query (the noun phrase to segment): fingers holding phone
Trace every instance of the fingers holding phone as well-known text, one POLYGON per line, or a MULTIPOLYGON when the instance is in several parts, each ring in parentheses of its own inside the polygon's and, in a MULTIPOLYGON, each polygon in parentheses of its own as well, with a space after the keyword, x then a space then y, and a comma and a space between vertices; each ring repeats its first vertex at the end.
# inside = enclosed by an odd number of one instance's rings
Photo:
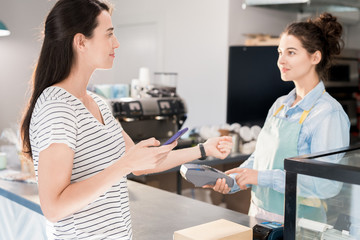
POLYGON ((173 143, 173 142, 178 140, 183 134, 187 132, 188 128, 183 128, 185 129, 180 130, 176 133, 169 139, 164 143, 161 145, 167 145, 173 143))
POLYGON ((155 148, 158 149, 158 153, 159 161, 156 163, 160 164, 166 159, 168 155, 177 145, 177 140, 173 141, 173 142, 166 145, 162 145, 158 147, 155 148))
POLYGON ((171 137, 164 143, 160 146, 158 147, 159 151, 159 153, 162 157, 161 156, 161 161, 159 161, 159 164, 166 159, 168 154, 177 146, 177 141, 183 134, 187 132, 188 128, 185 128, 180 130, 171 137))
POLYGON ((125 153, 124 157, 120 158, 120 161, 126 161, 126 164, 130 167, 131 172, 136 171, 140 171, 155 168, 162 160, 163 156, 161 153, 164 151, 159 151, 160 142, 154 138, 150 138, 139 142, 132 147, 128 149, 125 153))
POLYGON ((130 148, 126 153, 126 158, 129 163, 131 167, 132 172, 142 171, 146 170, 150 170, 155 168, 159 166, 163 161, 167 159, 168 155, 177 145, 177 141, 188 129, 186 128, 181 130, 175 134, 163 144, 161 146, 159 141, 154 138, 150 138, 142 141, 130 148))
POLYGON ((166 159, 168 155, 177 145, 177 141, 173 141, 173 142, 167 145, 161 145, 160 147, 160 142, 154 138, 148 138, 150 139, 143 140, 138 143, 129 149, 126 153, 126 160, 130 166, 132 172, 153 169, 157 167, 166 159))

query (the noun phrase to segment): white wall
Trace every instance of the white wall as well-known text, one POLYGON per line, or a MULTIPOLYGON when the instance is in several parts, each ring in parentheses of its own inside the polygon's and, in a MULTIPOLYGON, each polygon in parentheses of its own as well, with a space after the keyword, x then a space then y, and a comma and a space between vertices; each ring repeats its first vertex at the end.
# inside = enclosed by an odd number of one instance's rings
MULTIPOLYGON (((156 16, 159 27, 159 37, 161 45, 159 59, 156 59, 158 68, 151 71, 169 71, 178 73, 178 94, 184 98, 188 105, 188 115, 187 126, 197 126, 207 124, 219 124, 225 122, 226 102, 228 19, 228 1, 218 0, 177 1, 173 0, 135 0, 131 1, 123 0, 113 0, 116 10, 113 15, 113 23, 115 27, 122 24, 121 22, 147 15, 156 16)), ((0 38, 0 112, 1 116, 0 123, 0 131, 12 123, 19 121, 22 109, 27 98, 26 92, 28 81, 31 77, 33 66, 37 59, 41 43, 38 38, 42 23, 48 11, 55 1, 42 1, 32 0, 26 1, 16 0, 12 1, 0 0, 0 19, 7 24, 12 33, 8 38, 0 38)), ((127 71, 126 66, 119 66, 115 69, 108 71, 96 71, 90 83, 113 83, 117 82, 130 83, 130 78, 118 80, 116 72, 122 70, 127 71)), ((137 77, 138 72, 134 71, 133 76, 137 77)), ((119 60, 119 52, 118 54, 115 61, 119 60)))
MULTIPOLYGON (((294 14, 269 9, 249 7, 245 10, 241 9, 240 0, 185 0, 181 1, 169 0, 113 0, 116 9, 113 15, 113 24, 117 29, 125 24, 140 22, 149 22, 154 24, 156 33, 156 52, 152 72, 157 71, 175 72, 179 73, 178 82, 178 94, 184 98, 188 106, 188 119, 184 125, 191 127, 214 124, 223 124, 226 120, 227 65, 228 57, 228 45, 244 45, 245 38, 244 33, 267 33, 273 35, 278 35, 290 21, 296 20, 294 14)), ((28 96, 26 92, 31 75, 40 50, 41 42, 39 35, 46 15, 55 2, 54 0, 45 1, 33 0, 0 0, 0 18, 13 33, 8 37, 0 38, 0 131, 14 123, 18 122, 28 96)), ((120 53, 126 52, 119 47, 113 69, 108 71, 96 71, 90 83, 130 83, 131 78, 136 78, 139 70, 125 61, 130 57, 120 53)), ((349 28, 349 47, 358 47, 360 24, 349 28)), ((120 40, 125 36, 117 35, 120 40)))
POLYGON ((18 121, 27 97, 26 93, 28 88, 28 84, 32 75, 33 67, 37 59, 40 47, 40 31, 43 21, 48 10, 52 5, 54 1, 43 1, 33 0, 24 1, 20 0, 14 0, 10 1, 4 0, 0 0, 0 20, 4 22, 11 31, 11 35, 7 37, 0 37, 0 132, 4 127, 9 127, 11 123, 15 123, 18 121))
POLYGON ((287 25, 289 23, 296 20, 296 14, 283 11, 262 8, 256 7, 248 7, 244 10, 241 6, 243 1, 234 0, 230 0, 230 4, 229 39, 229 45, 231 46, 244 44, 246 38, 245 34, 268 34, 274 36, 278 36, 284 29, 287 25))
POLYGON ((198 126, 212 124, 221 124, 226 122, 226 103, 227 85, 228 33, 228 1, 220 0, 203 0, 199 1, 188 0, 184 1, 173 1, 170 7, 171 11, 167 12, 166 32, 165 43, 166 48, 164 61, 166 70, 179 72, 179 77, 178 86, 180 95, 186 100, 188 107, 188 119, 186 123, 187 126, 198 126))

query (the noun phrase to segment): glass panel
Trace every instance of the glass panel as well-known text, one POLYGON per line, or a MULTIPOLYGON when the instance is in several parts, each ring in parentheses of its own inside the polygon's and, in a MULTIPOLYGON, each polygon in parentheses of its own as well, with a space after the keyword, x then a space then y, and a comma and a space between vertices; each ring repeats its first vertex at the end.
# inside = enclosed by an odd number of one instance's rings
POLYGON ((324 239, 329 240, 356 239, 360 239, 360 186, 325 179, 321 178, 317 178, 298 174, 297 197, 297 207, 296 240, 316 240, 324 239))
POLYGON ((316 157, 312 159, 315 160, 326 162, 338 163, 342 165, 352 166, 354 167, 358 167, 360 171, 360 149, 356 149, 358 150, 355 150, 343 153, 335 154, 331 154, 327 156, 321 157, 316 157))

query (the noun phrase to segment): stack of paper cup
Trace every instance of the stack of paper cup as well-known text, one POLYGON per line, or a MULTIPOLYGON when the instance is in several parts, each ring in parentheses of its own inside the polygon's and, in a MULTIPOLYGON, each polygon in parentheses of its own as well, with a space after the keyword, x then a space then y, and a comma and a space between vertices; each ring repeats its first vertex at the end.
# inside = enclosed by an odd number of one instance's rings
POLYGON ((139 79, 142 86, 145 87, 150 84, 150 72, 148 68, 144 67, 143 67, 139 69, 139 79))
POLYGON ((131 83, 131 87, 130 92, 132 98, 138 98, 140 97, 141 87, 140 81, 137 79, 132 79, 131 83))
POLYGON ((255 125, 250 128, 252 135, 253 139, 256 140, 257 140, 259 134, 261 130, 261 127, 257 125, 255 125))
POLYGON ((252 140, 252 134, 250 128, 247 126, 242 126, 239 130, 239 134, 243 141, 248 142, 252 140))

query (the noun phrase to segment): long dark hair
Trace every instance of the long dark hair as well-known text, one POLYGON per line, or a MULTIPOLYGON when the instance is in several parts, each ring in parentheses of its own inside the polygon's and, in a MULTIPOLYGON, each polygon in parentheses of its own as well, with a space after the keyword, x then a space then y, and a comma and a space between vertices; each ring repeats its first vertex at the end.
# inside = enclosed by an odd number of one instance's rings
POLYGON ((316 66, 316 71, 319 75, 320 79, 326 81, 328 78, 328 73, 333 61, 334 56, 340 54, 344 44, 343 40, 341 39, 342 33, 342 25, 338 22, 336 17, 330 14, 325 12, 318 17, 314 19, 309 18, 306 22, 298 22, 290 24, 285 30, 284 33, 297 37, 301 42, 303 47, 311 54, 315 53, 316 51, 320 51, 322 56, 321 61, 316 66))
POLYGON ((98 24, 97 20, 97 16, 104 10, 111 13, 111 9, 108 3, 98 0, 59 0, 54 6, 47 16, 45 24, 44 38, 39 58, 32 79, 32 94, 24 113, 21 126, 22 152, 31 158, 31 147, 29 134, 29 130, 31 118, 37 100, 43 91, 48 87, 60 82, 69 76, 73 62, 73 38, 78 32, 91 39, 94 30, 98 24))

